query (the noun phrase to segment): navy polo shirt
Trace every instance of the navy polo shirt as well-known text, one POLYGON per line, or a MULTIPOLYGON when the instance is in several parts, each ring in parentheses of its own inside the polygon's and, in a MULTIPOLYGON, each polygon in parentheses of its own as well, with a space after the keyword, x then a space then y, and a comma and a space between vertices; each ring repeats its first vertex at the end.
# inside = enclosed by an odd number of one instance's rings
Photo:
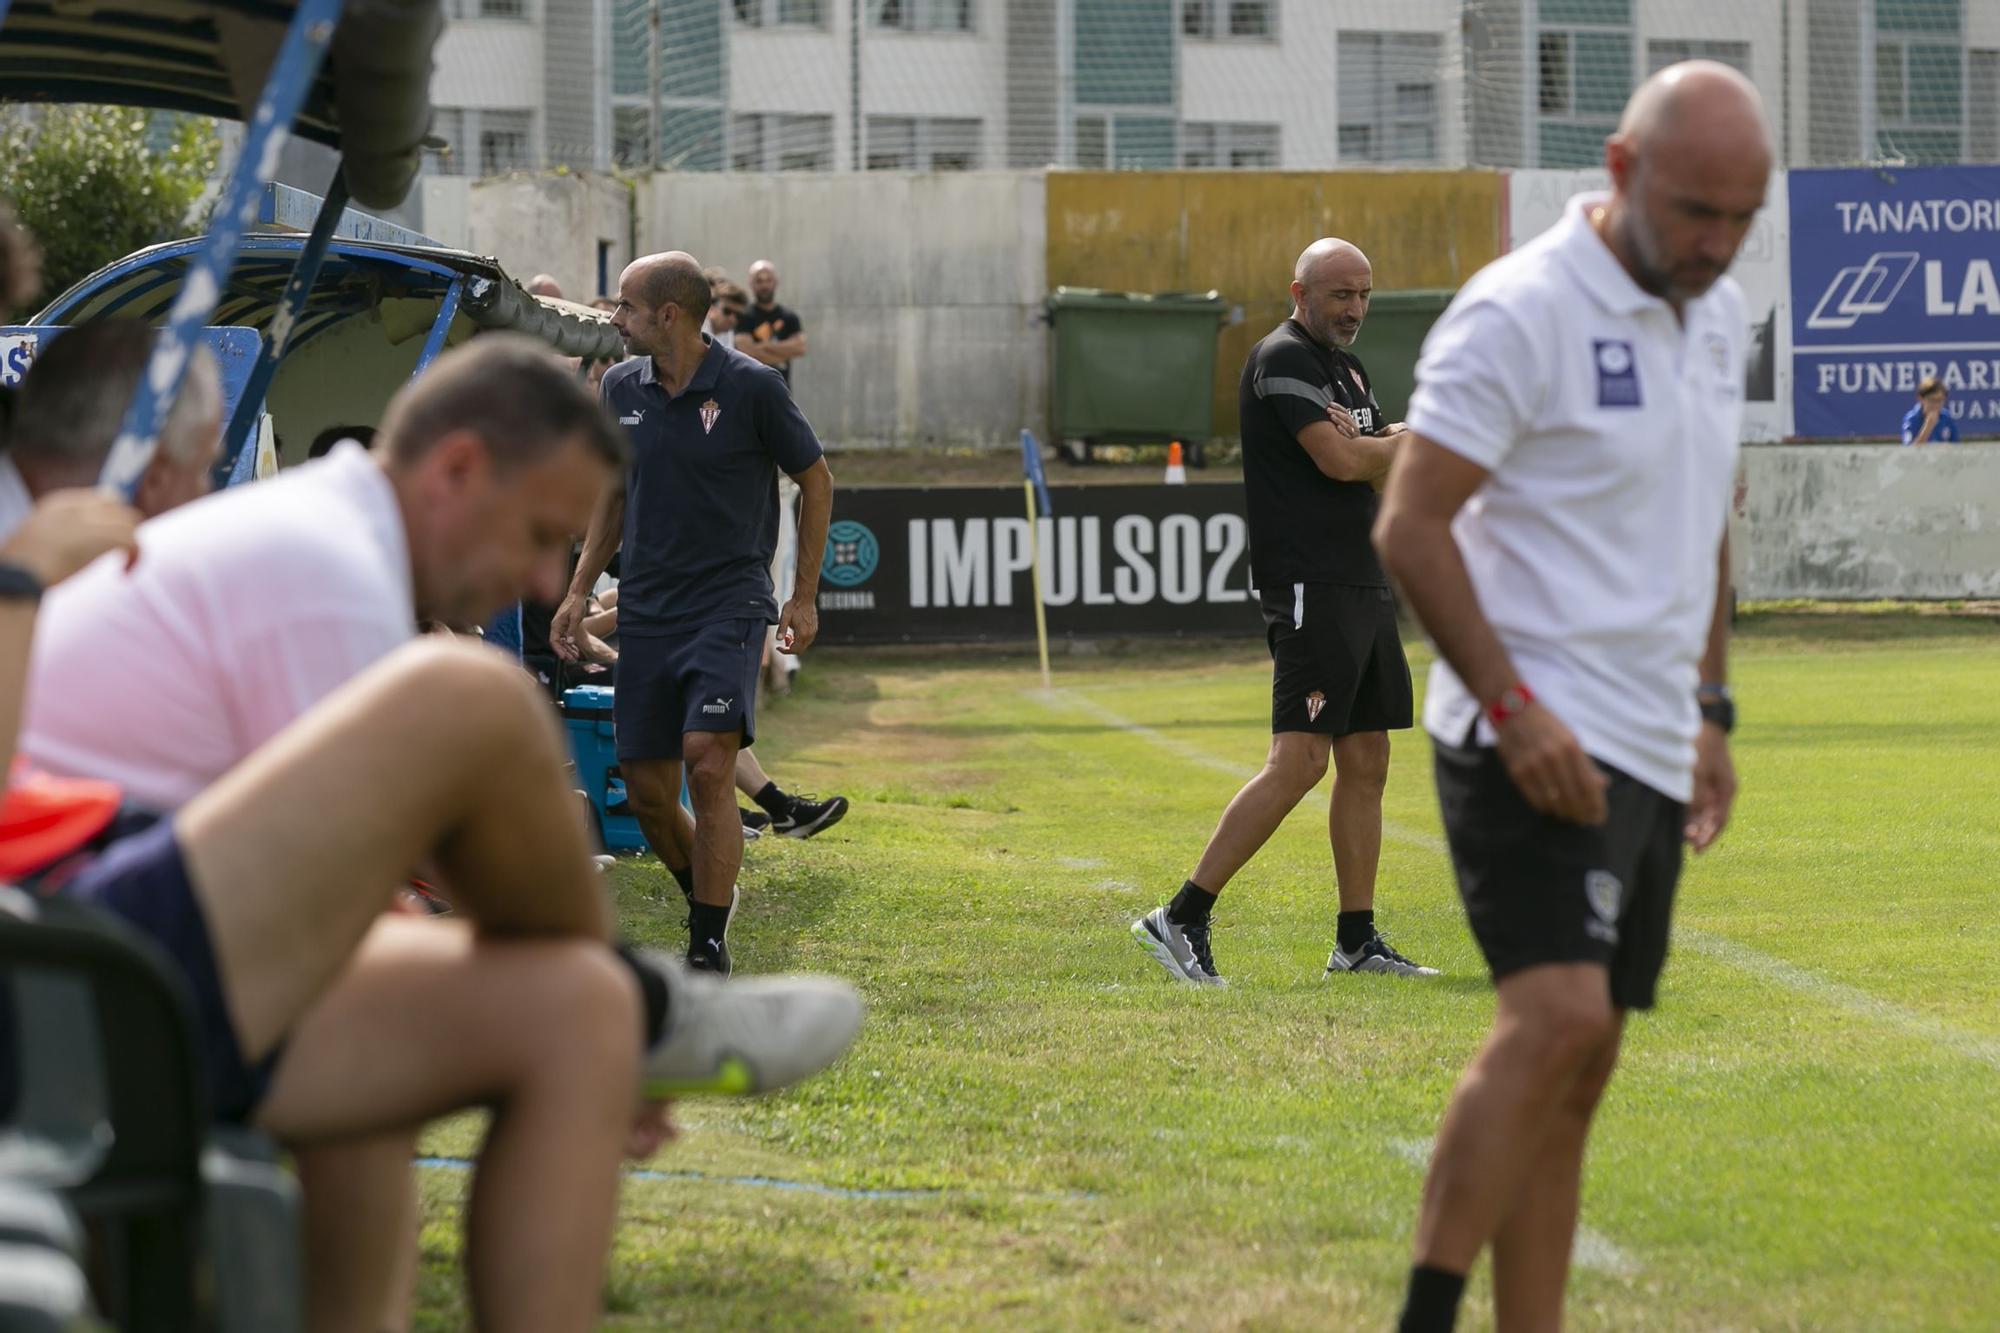
POLYGON ((778 620, 769 571, 778 531, 777 470, 796 477, 822 458, 822 448, 777 371, 704 337, 709 351, 683 391, 670 397, 647 356, 616 364, 601 380, 601 400, 625 429, 633 450, 627 479, 621 561, 619 630, 626 635, 671 634, 727 619, 778 620))

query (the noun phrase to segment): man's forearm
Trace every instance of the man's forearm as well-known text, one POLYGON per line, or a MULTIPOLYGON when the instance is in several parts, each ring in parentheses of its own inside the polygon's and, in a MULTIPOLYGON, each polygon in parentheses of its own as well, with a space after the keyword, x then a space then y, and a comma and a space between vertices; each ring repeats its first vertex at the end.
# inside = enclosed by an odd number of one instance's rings
POLYGON ((622 525, 626 494, 624 483, 619 480, 608 488, 594 511, 569 589, 572 595, 585 595, 605 571, 622 540, 622 525))
POLYGON ((1404 516, 1385 531, 1381 543, 1386 566, 1439 652, 1469 690, 1482 704, 1491 704, 1520 679, 1513 663, 1478 603, 1473 585, 1448 523, 1435 523, 1404 516))
POLYGON ((816 596, 830 518, 834 479, 822 458, 811 469, 794 478, 802 491, 793 597, 809 601, 816 596))
POLYGON ((1706 644, 1700 666, 1700 682, 1704 684, 1725 684, 1727 680, 1727 647, 1730 623, 1732 577, 1728 536, 1725 529, 1718 557, 1717 592, 1706 644))

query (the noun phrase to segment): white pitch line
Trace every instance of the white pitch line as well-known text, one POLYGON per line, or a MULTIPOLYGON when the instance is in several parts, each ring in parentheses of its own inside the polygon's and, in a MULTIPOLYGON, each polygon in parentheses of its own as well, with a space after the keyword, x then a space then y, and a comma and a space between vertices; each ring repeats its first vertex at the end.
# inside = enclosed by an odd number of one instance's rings
MULTIPOLYGON (((1731 940, 1694 927, 1678 926, 1673 938, 1698 954, 1843 1011, 1915 1035, 1959 1057, 2000 1070, 2000 1039, 1962 1029, 1731 940)), ((1140 737, 1194 764, 1247 781, 1254 771, 1200 750, 1173 736, 1123 717, 1111 708, 1069 689, 1029 691, 1030 696, 1046 706, 1080 710, 1111 726, 1140 737)), ((1384 836, 1441 855, 1449 851, 1443 837, 1384 819, 1384 836)))
MULTIPOLYGON (((1572 1263, 1578 1267, 1629 1278, 1639 1272, 1641 1265, 1637 1258, 1602 1233, 1580 1223, 1575 1230, 1572 1249, 1572 1263)), ((1423 1170, 1428 1170, 1434 1142, 1428 1139, 1392 1138, 1387 1143, 1393 1152, 1423 1170)))

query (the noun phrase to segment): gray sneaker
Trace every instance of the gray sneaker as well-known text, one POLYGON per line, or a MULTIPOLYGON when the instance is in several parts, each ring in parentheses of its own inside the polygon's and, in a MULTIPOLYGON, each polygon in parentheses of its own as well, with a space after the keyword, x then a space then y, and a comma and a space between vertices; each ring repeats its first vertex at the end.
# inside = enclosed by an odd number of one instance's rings
POLYGON ((1227 982, 1216 973, 1209 946, 1209 928, 1207 922, 1182 924, 1170 920, 1164 905, 1134 923, 1131 928, 1132 937, 1162 966, 1178 979, 1194 985, 1226 986, 1227 982))
POLYGON ((1338 948, 1328 958, 1326 976, 1338 972, 1359 972, 1382 973, 1404 976, 1435 976, 1440 974, 1437 969, 1421 965, 1402 955, 1390 946, 1378 932, 1352 954, 1338 948))
POLYGON ((850 984, 837 978, 807 975, 766 976, 730 981, 694 970, 668 954, 648 950, 642 956, 665 979, 668 996, 668 1027, 661 1040, 645 1055, 643 1089, 651 1099, 705 1093, 741 1096, 768 1092, 794 1084, 828 1067, 846 1051, 858 1034, 865 1010, 860 995, 850 984))

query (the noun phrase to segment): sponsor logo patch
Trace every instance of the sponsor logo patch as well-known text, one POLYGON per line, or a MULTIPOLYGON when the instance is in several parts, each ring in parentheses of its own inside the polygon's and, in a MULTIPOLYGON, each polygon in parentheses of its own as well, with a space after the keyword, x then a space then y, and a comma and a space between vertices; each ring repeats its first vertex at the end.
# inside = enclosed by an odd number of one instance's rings
POLYGON ((1605 870, 1592 870, 1586 873, 1584 884, 1586 899, 1597 920, 1586 924, 1586 931, 1594 937, 1614 944, 1618 940, 1617 924, 1623 889, 1617 877, 1605 870))
POLYGON ((637 426, 643 423, 643 410, 632 414, 619 416, 619 424, 626 426, 637 426))
POLYGON ((713 702, 703 705, 701 711, 704 715, 719 715, 726 714, 733 704, 733 698, 719 698, 713 702))
POLYGON ((1592 339, 1597 381, 1597 394, 1599 407, 1640 407, 1642 399, 1632 342, 1620 339, 1592 339))

